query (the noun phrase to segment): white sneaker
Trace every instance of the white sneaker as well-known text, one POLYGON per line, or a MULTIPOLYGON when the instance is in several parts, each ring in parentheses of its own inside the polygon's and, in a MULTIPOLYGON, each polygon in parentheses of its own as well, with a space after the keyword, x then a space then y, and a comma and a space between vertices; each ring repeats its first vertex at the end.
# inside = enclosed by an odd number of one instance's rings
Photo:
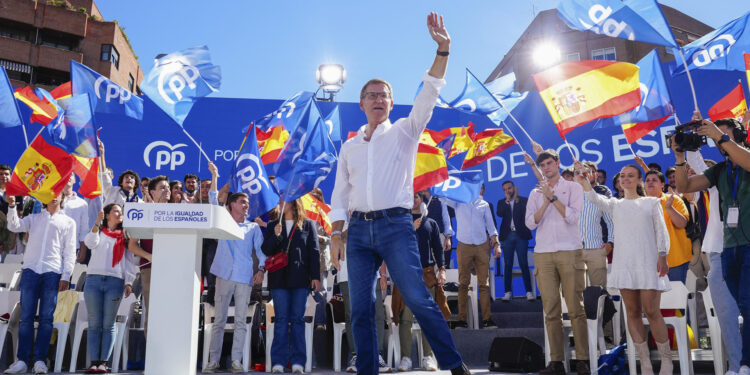
POLYGON ((504 296, 500 299, 503 301, 507 302, 511 300, 513 296, 512 293, 513 292, 505 292, 504 296))
POLYGON ((219 366, 218 362, 214 361, 209 361, 207 365, 203 368, 202 372, 205 373, 212 373, 216 372, 217 369, 218 371, 219 366))
POLYGON ((299 374, 303 374, 304 372, 304 368, 303 366, 298 364, 294 364, 293 366, 292 364, 292 373, 299 374))
POLYGON ((435 357, 431 355, 432 356, 427 356, 423 357, 422 362, 422 368, 426 371, 436 371, 439 369, 438 368, 435 357))
POLYGON ((282 373, 284 372, 284 368, 282 365, 278 364, 272 367, 272 373, 282 373))
POLYGON ((232 373, 244 373, 245 371, 241 362, 242 361, 237 360, 233 360, 231 363, 231 369, 230 369, 232 373))
POLYGON ((379 373, 390 373, 394 370, 392 368, 388 366, 388 365, 383 358, 382 355, 379 355, 379 373))
POLYGON ((529 301, 533 301, 537 299, 537 298, 535 294, 531 292, 527 292, 526 295, 527 300, 529 301))
POLYGON ((357 372, 356 363, 357 356, 355 355, 353 355, 349 362, 347 367, 346 370, 347 373, 355 373, 357 372))
POLYGON ((740 369, 738 373, 740 375, 750 375, 750 367, 743 365, 740 369))
POLYGON ((402 372, 409 371, 412 369, 412 362, 410 358, 406 357, 402 357, 398 366, 398 370, 402 372))
POLYGON ((44 361, 36 361, 34 365, 32 372, 35 374, 47 374, 49 370, 48 369, 44 361))
POLYGON ((13 374, 26 373, 28 370, 27 364, 23 361, 19 360, 15 362, 12 365, 3 372, 6 374, 13 374))

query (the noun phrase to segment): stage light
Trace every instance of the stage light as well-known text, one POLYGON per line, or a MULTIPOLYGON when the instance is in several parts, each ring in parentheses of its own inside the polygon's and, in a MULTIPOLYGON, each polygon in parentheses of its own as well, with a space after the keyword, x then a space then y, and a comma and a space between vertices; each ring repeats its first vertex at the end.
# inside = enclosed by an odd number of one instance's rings
POLYGON ((329 98, 318 98, 318 100, 324 100, 333 101, 334 95, 343 89, 343 84, 346 80, 346 71, 342 65, 338 64, 323 64, 318 67, 316 74, 316 79, 319 85, 319 89, 328 94, 329 98))
POLYGON ((552 65, 557 64, 560 60, 560 51, 558 47, 554 44, 549 42, 545 42, 536 46, 534 50, 532 55, 534 63, 539 67, 548 67, 552 65))

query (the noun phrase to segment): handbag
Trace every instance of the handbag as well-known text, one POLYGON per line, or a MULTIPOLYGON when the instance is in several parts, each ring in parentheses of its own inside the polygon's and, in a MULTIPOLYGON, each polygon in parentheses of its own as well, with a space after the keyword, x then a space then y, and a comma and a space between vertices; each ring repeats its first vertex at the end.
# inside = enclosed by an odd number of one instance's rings
POLYGON ((265 262, 265 269, 270 273, 280 270, 288 265, 288 252, 291 241, 292 238, 296 229, 296 226, 294 226, 288 240, 288 244, 287 249, 274 255, 267 258, 265 262))

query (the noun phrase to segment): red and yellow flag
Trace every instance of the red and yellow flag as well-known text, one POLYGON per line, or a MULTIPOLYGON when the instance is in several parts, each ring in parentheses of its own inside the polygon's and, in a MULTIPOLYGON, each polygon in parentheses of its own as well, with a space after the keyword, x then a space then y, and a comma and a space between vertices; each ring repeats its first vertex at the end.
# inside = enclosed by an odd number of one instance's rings
POLYGON ((505 134, 502 129, 487 129, 475 135, 473 148, 469 149, 462 165, 462 169, 473 167, 487 160, 493 156, 505 150, 516 143, 515 139, 505 134))
POLYGON ((275 163, 286 141, 289 137, 289 132, 282 127, 284 126, 276 126, 264 132, 256 127, 256 135, 258 143, 258 148, 263 164, 275 163))
POLYGON ((16 89, 14 93, 15 98, 21 101, 33 110, 30 121, 39 123, 46 125, 56 118, 58 114, 57 109, 45 99, 39 98, 34 92, 30 85, 25 87, 16 89))
POLYGON ((438 142, 439 142, 446 137, 439 132, 434 130, 429 129, 425 129, 420 137, 420 143, 424 143, 432 146, 436 146, 438 142))
POLYGON ((720 119, 733 118, 741 120, 747 110, 747 107, 742 86, 739 84, 725 96, 717 102, 709 109, 708 114, 712 121, 716 121, 720 119))
POLYGON ((618 115, 637 107, 640 103, 640 97, 638 67, 629 63, 598 60, 565 62, 539 73, 532 75, 538 91, 562 137, 574 128, 599 118, 609 117, 618 115))
POLYGON ((467 151, 473 147, 476 134, 474 130, 475 125, 470 121, 466 126, 460 127, 455 127, 444 129, 439 132, 442 136, 437 142, 453 134, 456 135, 451 151, 448 157, 450 158, 459 154, 467 151))
POLYGON ((326 233, 330 235, 332 231, 331 223, 328 214, 331 210, 329 206, 309 193, 301 197, 302 202, 305 209, 307 218, 311 219, 321 225, 326 233))
POLYGON ((62 84, 58 86, 51 91, 50 92, 51 96, 57 100, 64 99, 68 98, 72 96, 71 82, 69 81, 67 82, 62 84))
POLYGON ((632 144, 655 129, 671 116, 666 116, 655 120, 636 123, 622 124, 622 129, 628 143, 628 144, 632 144))
POLYGON ((60 148, 51 145, 41 133, 32 142, 19 159, 15 167, 10 181, 6 185, 6 194, 20 196, 31 196, 35 197, 45 204, 49 202, 61 193, 73 172, 73 157, 60 148))
POLYGON ((442 150, 436 147, 421 143, 419 143, 414 173, 413 187, 415 192, 421 191, 449 179, 449 175, 445 156, 442 150))
POLYGON ((99 179, 99 158, 85 158, 77 155, 73 155, 73 172, 80 178, 80 185, 78 192, 83 196, 90 199, 101 195, 102 191, 101 181, 99 179))
POLYGON ((747 78, 748 86, 749 91, 750 89, 750 53, 743 53, 745 65, 747 78))

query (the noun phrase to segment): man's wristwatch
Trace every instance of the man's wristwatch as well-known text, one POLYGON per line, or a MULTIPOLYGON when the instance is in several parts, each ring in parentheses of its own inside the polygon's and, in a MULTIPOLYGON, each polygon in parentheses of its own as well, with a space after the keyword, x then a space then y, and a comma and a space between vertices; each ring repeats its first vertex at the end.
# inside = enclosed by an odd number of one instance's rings
POLYGON ((716 143, 718 145, 720 145, 726 142, 730 141, 730 139, 728 135, 727 134, 723 134, 716 143))
POLYGON ((449 56, 449 51, 443 51, 437 50, 436 53, 439 56, 449 56))
POLYGON ((556 195, 552 195, 554 196, 550 199, 549 200, 550 203, 553 203, 558 200, 558 197, 556 195))

